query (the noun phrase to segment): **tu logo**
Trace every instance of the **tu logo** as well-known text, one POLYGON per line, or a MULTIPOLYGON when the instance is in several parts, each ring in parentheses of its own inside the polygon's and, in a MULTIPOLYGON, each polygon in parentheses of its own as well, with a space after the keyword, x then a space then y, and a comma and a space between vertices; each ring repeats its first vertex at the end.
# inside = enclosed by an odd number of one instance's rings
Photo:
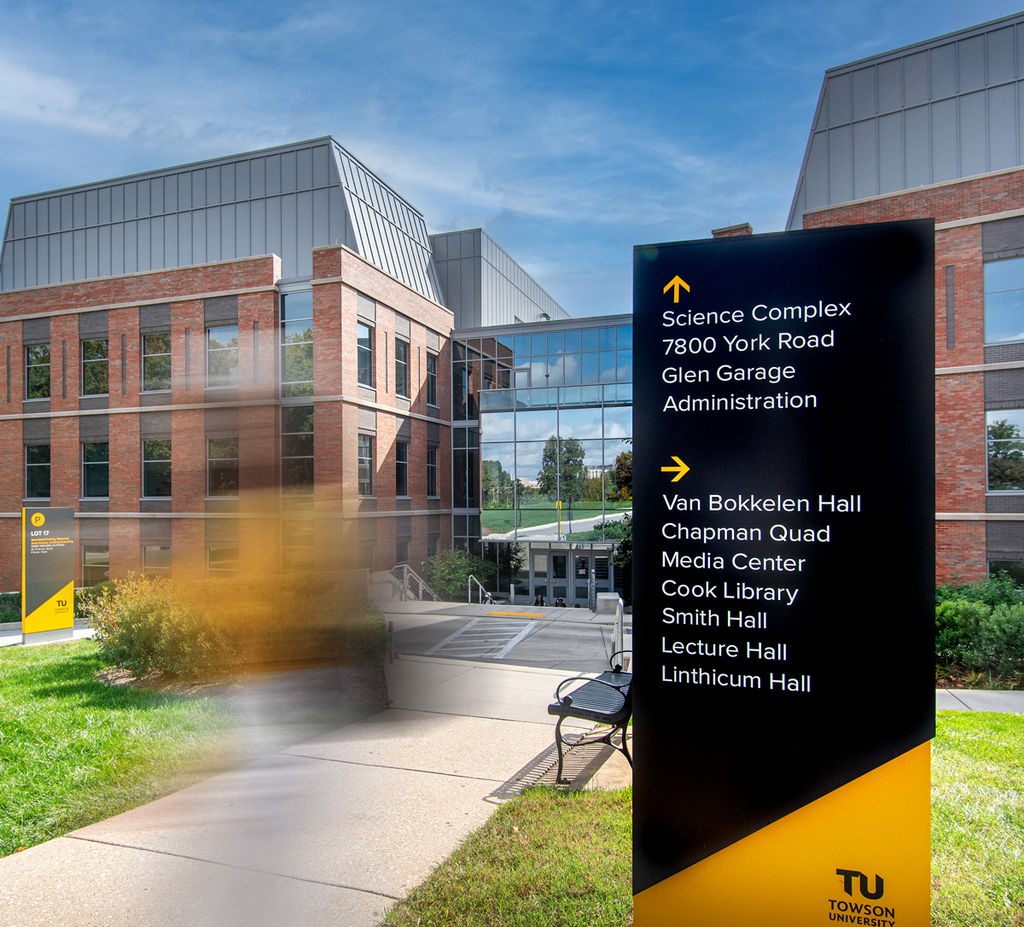
POLYGON ((868 889, 868 876, 860 871, 844 869, 836 869, 836 874, 843 877, 844 885, 844 892, 852 897, 854 880, 858 880, 859 893, 862 897, 873 900, 881 898, 884 892, 884 879, 875 873, 875 882, 873 891, 868 889))

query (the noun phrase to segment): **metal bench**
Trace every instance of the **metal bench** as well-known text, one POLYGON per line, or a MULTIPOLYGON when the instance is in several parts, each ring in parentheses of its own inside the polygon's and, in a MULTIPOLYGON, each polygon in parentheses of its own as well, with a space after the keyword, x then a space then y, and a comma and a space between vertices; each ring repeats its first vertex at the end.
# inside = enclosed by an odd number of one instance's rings
POLYGON ((632 713, 631 687, 632 673, 624 671, 621 663, 615 663, 616 658, 630 651, 616 651, 609 660, 611 668, 595 677, 576 676, 561 680, 554 694, 555 701, 548 706, 548 714, 559 717, 555 730, 555 739, 559 757, 556 781, 563 785, 570 781, 563 778, 564 746, 569 743, 562 737, 561 728, 565 718, 575 718, 609 726, 605 733, 590 733, 568 746, 577 746, 595 743, 604 743, 622 752, 632 767, 632 760, 627 743, 626 733, 632 713), (574 681, 584 683, 563 696, 563 689, 574 681), (614 743, 613 736, 620 734, 620 744, 614 743))

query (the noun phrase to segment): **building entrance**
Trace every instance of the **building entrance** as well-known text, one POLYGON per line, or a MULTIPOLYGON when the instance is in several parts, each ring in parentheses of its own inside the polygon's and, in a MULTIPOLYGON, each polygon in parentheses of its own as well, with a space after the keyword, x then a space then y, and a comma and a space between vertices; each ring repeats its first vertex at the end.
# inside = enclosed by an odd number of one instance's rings
POLYGON ((591 608, 595 606, 597 593, 613 591, 614 585, 614 569, 610 550, 578 549, 570 545, 565 545, 566 549, 558 550, 532 548, 530 559, 530 598, 534 602, 539 594, 546 605, 551 606, 560 600, 570 607, 591 608))

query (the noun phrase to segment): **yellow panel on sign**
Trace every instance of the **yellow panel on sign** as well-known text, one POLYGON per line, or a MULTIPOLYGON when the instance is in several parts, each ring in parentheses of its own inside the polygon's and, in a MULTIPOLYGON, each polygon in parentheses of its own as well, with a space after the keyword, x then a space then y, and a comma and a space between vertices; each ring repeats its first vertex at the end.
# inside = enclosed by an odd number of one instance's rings
POLYGON ((832 922, 890 927, 926 927, 930 922, 930 746, 927 742, 637 895, 634 899, 634 921, 647 927, 744 927, 759 924, 775 927, 817 927, 832 922))
POLYGON ((74 585, 72 581, 31 613, 23 618, 22 629, 24 634, 69 628, 73 627, 74 607, 74 585))

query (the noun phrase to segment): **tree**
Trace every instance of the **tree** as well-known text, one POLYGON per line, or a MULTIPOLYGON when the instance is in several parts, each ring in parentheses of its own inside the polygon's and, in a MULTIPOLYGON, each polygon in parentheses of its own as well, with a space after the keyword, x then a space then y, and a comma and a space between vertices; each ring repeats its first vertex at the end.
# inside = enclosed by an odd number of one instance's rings
POLYGON ((502 466, 499 460, 483 460, 481 466, 481 483, 483 503, 485 508, 511 508, 513 500, 513 485, 511 476, 502 466))
POLYGON ((632 602, 632 516, 628 513, 620 521, 622 532, 613 556, 614 562, 617 568, 622 571, 623 585, 623 595, 628 605, 632 602))
POLYGON ((582 499, 583 484, 585 476, 584 459, 584 450, 579 440, 574 438, 559 439, 553 435, 547 440, 542 456, 541 468, 538 474, 538 489, 552 501, 559 499, 565 504, 582 499))
POLYGON ((1024 438, 1018 426, 1006 420, 997 420, 988 425, 988 485, 990 490, 1011 490, 1024 489, 1024 438))
POLYGON ((497 562, 498 574, 496 582, 496 590, 500 591, 500 585, 515 582, 516 576, 523 567, 525 560, 525 551, 522 545, 517 543, 499 544, 496 558, 497 562))
POLYGON ((631 450, 622 452, 616 457, 615 466, 615 477, 619 498, 623 500, 632 500, 632 461, 633 455, 631 450))

